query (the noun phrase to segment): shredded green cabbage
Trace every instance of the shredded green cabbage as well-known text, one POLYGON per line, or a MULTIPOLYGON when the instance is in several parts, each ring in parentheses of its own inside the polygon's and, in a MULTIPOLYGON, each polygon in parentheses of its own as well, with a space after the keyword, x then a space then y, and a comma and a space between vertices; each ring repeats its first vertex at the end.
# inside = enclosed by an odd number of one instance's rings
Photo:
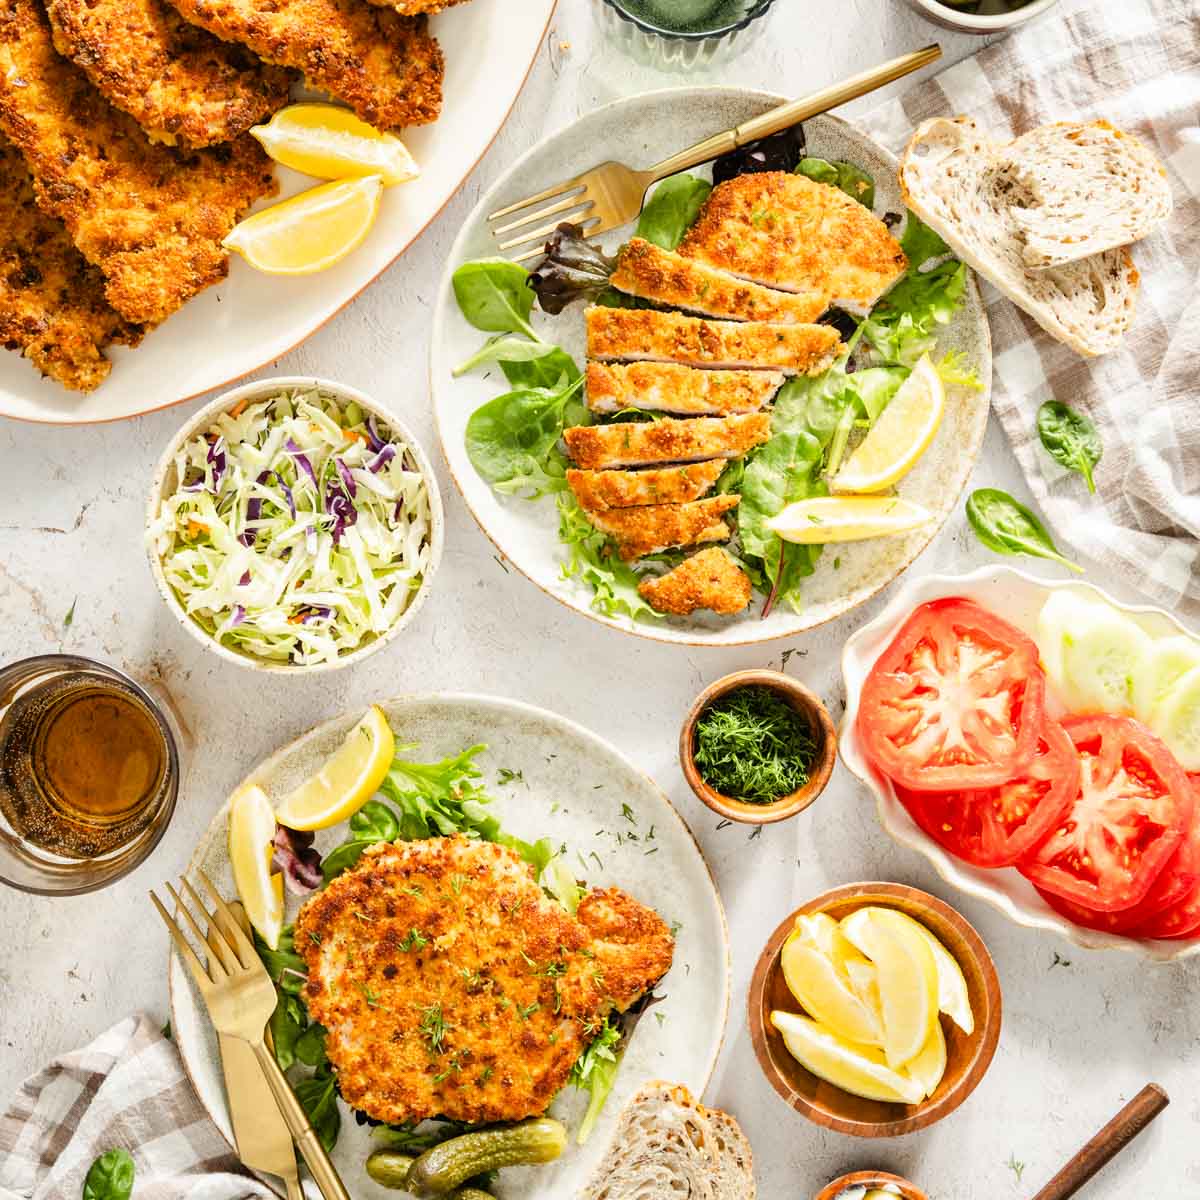
POLYGON ((431 520, 427 487, 408 446, 381 422, 366 417, 356 403, 344 405, 327 393, 315 389, 280 393, 218 417, 211 428, 184 444, 175 457, 177 489, 163 501, 146 537, 186 614, 218 642, 249 656, 304 665, 332 662, 384 634, 408 608, 424 579, 430 556, 431 520))

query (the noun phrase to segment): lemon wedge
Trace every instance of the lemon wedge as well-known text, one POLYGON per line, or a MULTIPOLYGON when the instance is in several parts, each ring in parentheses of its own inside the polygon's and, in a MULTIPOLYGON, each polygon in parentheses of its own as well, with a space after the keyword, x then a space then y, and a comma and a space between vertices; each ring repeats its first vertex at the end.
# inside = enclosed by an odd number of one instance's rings
POLYGON ((945 393, 942 381, 927 353, 917 363, 861 443, 831 481, 830 486, 835 493, 874 493, 889 488, 911 471, 932 442, 943 416, 945 405, 945 393))
POLYGON ((883 1054, 873 1047, 852 1045, 808 1017, 774 1010, 770 1019, 780 1033, 789 1052, 811 1073, 843 1090, 868 1099, 908 1104, 918 1104, 923 1098, 921 1084, 889 1068, 883 1054))
MULTIPOLYGON (((934 958, 938 980, 938 1007, 968 1036, 974 1031, 975 1023, 965 977, 959 964, 939 940, 922 924, 899 910, 886 910, 901 921, 906 922, 927 942, 934 958)), ((842 921, 842 933, 852 942, 857 939, 853 931, 854 925, 868 919, 860 914, 868 913, 870 909, 860 909, 842 921)))
POLYGON ((928 942, 893 910, 871 906, 860 911, 868 914, 853 922, 842 921, 842 932, 876 967, 883 1021, 883 1046, 888 1066, 896 1071, 916 1057, 929 1039, 938 1018, 938 979, 936 963, 928 942))
POLYGON ((935 1020, 930 1036, 922 1050, 903 1068, 903 1073, 921 1086, 925 1097, 931 1097, 936 1090, 945 1072, 947 1061, 947 1050, 945 1038, 940 1021, 935 1020))
POLYGON ((385 715, 378 706, 371 706, 364 717, 347 735, 340 748, 328 759, 317 773, 284 798, 276 813, 279 823, 296 830, 315 830, 327 828, 348 819, 364 805, 384 780, 395 755, 395 741, 385 715))
POLYGON ((920 505, 895 497, 855 496, 812 497, 795 502, 766 522, 766 526, 786 541, 803 544, 820 544, 855 541, 906 533, 923 525, 932 519, 932 514, 920 505))
POLYGON ((387 186, 408 182, 420 174, 419 168, 403 143, 393 135, 379 131, 340 106, 321 103, 300 103, 288 106, 276 114, 268 124, 256 126, 249 131, 274 161, 303 173, 323 179, 338 179, 378 175, 387 186))
POLYGON ((882 1029, 882 1007, 878 984, 878 972, 874 965, 856 952, 856 958, 847 962, 846 967, 850 987, 855 994, 877 1017, 882 1029))
POLYGON ((363 241, 376 219, 384 183, 378 174, 360 178, 343 180, 319 186, 248 217, 235 226, 222 242, 225 248, 237 252, 252 266, 266 273, 284 275, 306 275, 325 269, 340 261, 363 241))
POLYGON ((284 917, 282 875, 271 873, 276 822, 269 799, 258 785, 249 785, 237 791, 231 799, 228 832, 230 862, 236 888, 251 924, 271 949, 277 948, 284 917))
POLYGON ((847 1041, 882 1046, 882 1026, 877 1015, 868 1008, 839 974, 832 960, 794 933, 785 943, 781 952, 781 968, 784 979, 793 995, 808 1013, 847 1041))

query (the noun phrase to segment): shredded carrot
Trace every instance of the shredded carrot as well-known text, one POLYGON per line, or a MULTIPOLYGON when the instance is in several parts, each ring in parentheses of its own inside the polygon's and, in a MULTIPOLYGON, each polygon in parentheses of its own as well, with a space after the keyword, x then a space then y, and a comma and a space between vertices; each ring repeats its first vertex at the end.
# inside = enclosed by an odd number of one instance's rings
POLYGON ((248 402, 248 398, 243 398, 230 410, 228 415, 235 418, 241 415, 247 406, 248 402))
POLYGON ((189 518, 187 525, 187 534, 189 539, 195 538, 201 534, 209 532, 209 527, 205 524, 193 518, 189 518))
POLYGON ((289 624, 297 625, 303 623, 304 618, 304 614, 297 614, 288 618, 287 620, 289 624))
POLYGON ((345 437, 349 440, 358 440, 367 443, 369 440, 366 435, 358 431, 346 429, 343 432, 345 437))

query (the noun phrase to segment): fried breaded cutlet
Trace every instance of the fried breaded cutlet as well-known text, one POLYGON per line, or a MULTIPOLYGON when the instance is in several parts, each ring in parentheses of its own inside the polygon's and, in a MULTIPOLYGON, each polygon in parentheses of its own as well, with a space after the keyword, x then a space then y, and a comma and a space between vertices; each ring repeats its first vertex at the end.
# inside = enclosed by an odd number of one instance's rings
POLYGON ((127 322, 104 300, 104 279, 98 269, 83 260, 62 223, 42 212, 35 202, 31 177, 19 152, 0 137, 0 344, 23 354, 39 370, 68 389, 85 392, 95 389, 107 376, 111 367, 102 350, 112 342, 135 346, 142 337, 142 327, 127 322))
POLYGON ((738 505, 741 497, 735 494, 722 494, 694 502, 593 510, 584 510, 588 520, 598 529, 607 534, 615 541, 618 554, 624 561, 632 561, 669 549, 729 539, 731 532, 721 515, 738 505))
POLYGON ((709 317, 788 323, 811 323, 821 316, 829 304, 822 292, 795 293, 768 288, 730 275, 634 236, 622 247, 610 284, 619 291, 651 301, 709 317))
POLYGON ((588 357, 602 360, 673 362, 691 366, 730 369, 771 368, 790 374, 819 374, 831 364, 840 342, 837 330, 830 325, 719 321, 687 316, 678 313, 593 306, 586 310, 588 357))
POLYGON ((688 420, 662 419, 646 423, 617 423, 566 428, 563 435, 571 458, 581 468, 595 470, 740 457, 770 437, 770 415, 765 412, 721 418, 699 418, 688 420))
POLYGON ((566 472, 567 483, 584 509, 624 508, 649 505, 685 503, 699 499, 712 487, 726 466, 726 460, 715 459, 711 461, 679 466, 641 470, 609 470, 593 471, 570 469, 566 472))
POLYGON ((823 293, 832 304, 864 314, 905 272, 908 264, 899 244, 882 221, 860 203, 836 187, 790 173, 770 172, 739 175, 715 187, 679 248, 679 254, 712 268, 787 291, 823 293))
POLYGON ((74 62, 113 105, 131 115, 153 140, 195 148, 231 141, 287 103, 291 77, 287 71, 263 64, 244 47, 231 45, 190 24, 162 0, 46 0, 57 51, 74 62))
POLYGON ((434 122, 441 110, 444 63, 439 45, 429 32, 426 16, 401 16, 391 7, 374 7, 363 0, 170 0, 182 17, 224 40, 244 44, 266 62, 301 71, 310 86, 325 91, 350 106, 359 117, 382 131, 434 122))
POLYGON ((371 2, 381 7, 388 7, 393 9, 403 16, 413 16, 423 14, 433 14, 467 1, 465 0, 371 0, 371 2))
POLYGON ((752 594, 751 580, 724 549, 711 547, 691 556, 672 570, 660 576, 645 579, 638 586, 638 593, 658 611, 678 615, 688 615, 699 609, 708 609, 723 615, 731 615, 743 611, 750 602, 752 594))
POLYGON ((134 120, 105 101, 78 68, 56 54, 48 21, 34 0, 0 0, 0 130, 19 148, 33 177, 35 198, 43 211, 62 220, 80 252, 105 275, 105 299, 129 321, 152 324, 163 320, 193 296, 227 274, 228 258, 220 243, 246 208, 277 189, 268 157, 248 134, 232 144, 185 154, 149 141, 134 120))
POLYGON ((352 1107, 377 1120, 397 1124, 438 1116, 473 1123, 515 1121, 544 1112, 607 1012, 625 1010, 670 968, 675 943, 660 916, 614 888, 588 893, 573 917, 537 885, 532 867, 507 847, 453 836, 369 847, 360 862, 306 902, 297 917, 295 943, 309 970, 304 995, 310 1016, 328 1030, 326 1049, 342 1096, 352 1107))
POLYGON ((587 366, 587 405, 593 412, 616 413, 628 408, 684 415, 722 415, 760 410, 786 381, 781 371, 757 370, 702 370, 674 363, 638 362, 625 365, 590 362, 587 366))

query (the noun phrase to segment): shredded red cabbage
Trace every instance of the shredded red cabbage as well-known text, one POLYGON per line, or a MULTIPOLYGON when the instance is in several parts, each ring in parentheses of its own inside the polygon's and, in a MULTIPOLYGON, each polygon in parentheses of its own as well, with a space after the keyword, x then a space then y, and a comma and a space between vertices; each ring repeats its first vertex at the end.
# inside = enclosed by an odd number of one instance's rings
POLYGON ((285 442, 285 447, 291 455, 296 463, 307 475, 315 488, 319 490, 319 484, 312 465, 297 443, 290 436, 285 442))
POLYGON ((377 473, 390 461, 396 456, 396 448, 392 445, 385 445, 382 449, 367 462, 366 466, 371 473, 377 473))
POLYGON ((317 889, 323 882, 321 870, 321 855, 313 846, 314 834, 310 831, 298 831, 279 825, 273 840, 274 851, 272 865, 282 872, 288 890, 297 895, 306 895, 317 889))

